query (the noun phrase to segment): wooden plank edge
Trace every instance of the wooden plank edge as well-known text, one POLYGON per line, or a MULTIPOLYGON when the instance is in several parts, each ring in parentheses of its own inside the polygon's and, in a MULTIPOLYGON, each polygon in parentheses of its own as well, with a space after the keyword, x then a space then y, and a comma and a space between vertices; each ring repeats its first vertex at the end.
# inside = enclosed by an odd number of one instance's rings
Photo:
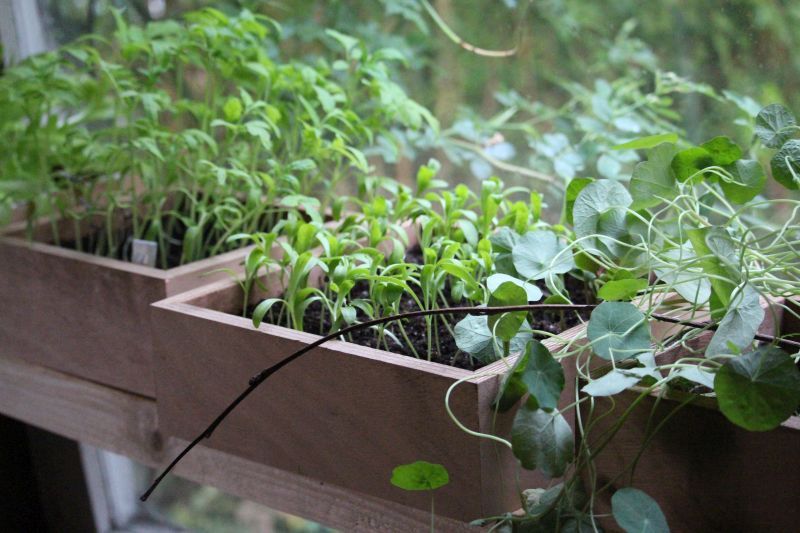
MULTIPOLYGON (((187 443, 173 438, 165 444, 157 428, 156 401, 9 358, 0 358, 0 413, 68 438, 120 454, 152 467, 163 467, 187 443)), ((213 486, 233 495, 260 503, 274 509, 296 515, 348 532, 404 532, 425 531, 429 526, 430 515, 426 512, 336 487, 302 476, 263 465, 198 445, 175 470, 177 475, 196 482, 213 486)), ((477 530, 466 524, 437 516, 436 531, 457 533, 477 530)))

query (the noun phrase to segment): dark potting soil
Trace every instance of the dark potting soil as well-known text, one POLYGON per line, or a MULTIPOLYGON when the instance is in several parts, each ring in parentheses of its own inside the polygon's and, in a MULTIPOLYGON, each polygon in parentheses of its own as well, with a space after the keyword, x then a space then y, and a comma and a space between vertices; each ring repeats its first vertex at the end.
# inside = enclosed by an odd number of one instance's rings
MULTIPOLYGON (((403 320, 402 324, 407 336, 420 358, 428 359, 428 320, 433 328, 431 357, 432 361, 469 370, 477 370, 485 365, 458 349, 450 329, 466 315, 442 315, 435 317, 417 317, 403 320)), ((401 334, 401 330, 395 322, 387 325, 386 329, 391 332, 401 341, 400 345, 385 334, 382 341, 378 329, 360 329, 348 335, 347 340, 356 344, 414 357, 414 353, 407 345, 401 334)), ((588 319, 590 311, 568 312, 547 310, 529 314, 529 322, 533 329, 558 334, 588 319)), ((307 332, 323 335, 329 334, 332 324, 330 314, 323 311, 323 303, 314 301, 307 309, 304 318, 304 327, 307 332)), ((583 282, 570 276, 565 276, 566 288, 575 304, 592 303, 591 292, 583 282)), ((370 299, 368 282, 358 282, 351 292, 351 299, 370 299)), ((420 310, 411 295, 405 294, 400 299, 400 313, 420 310)), ((422 264, 422 252, 416 247, 406 254, 406 262, 422 264)), ((546 297, 551 294, 543 282, 536 282, 546 297)), ((462 302, 451 302, 448 297, 447 307, 456 307, 468 305, 462 302)), ((359 309, 357 316, 357 321, 365 321, 369 318, 359 309)), ((264 320, 270 323, 272 317, 268 314, 264 320)), ((253 306, 248 310, 248 317, 252 316, 253 306)), ((545 336, 537 336, 540 341, 545 336)), ((444 293, 449 294, 448 287, 444 293)))

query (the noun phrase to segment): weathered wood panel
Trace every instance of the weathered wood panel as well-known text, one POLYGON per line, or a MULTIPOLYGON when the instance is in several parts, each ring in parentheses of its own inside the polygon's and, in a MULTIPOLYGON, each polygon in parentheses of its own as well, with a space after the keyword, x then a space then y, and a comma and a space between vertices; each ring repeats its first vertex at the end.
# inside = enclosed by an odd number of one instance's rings
MULTIPOLYGON (((163 439, 157 424, 156 406, 153 400, 114 389, 21 361, 3 357, 0 361, 0 412, 27 423, 66 437, 130 457, 146 465, 164 466, 186 443, 177 439, 163 439)), ((430 517, 427 512, 388 502, 372 496, 345 490, 316 480, 250 461, 203 446, 197 446, 178 467, 175 474, 197 482, 215 486, 228 493, 260 503, 274 509, 305 517, 344 531, 357 533, 380 532, 412 533, 426 530, 430 517)), ((437 517, 437 532, 456 533, 477 530, 462 523, 437 517)))
POLYGON ((161 270, 26 240, 20 236, 0 235, 0 356, 21 357, 30 362, 146 396, 155 397, 148 304, 192 287, 213 282, 227 276, 224 272, 206 273, 223 268, 237 268, 247 250, 240 250, 173 269, 161 270))
MULTIPOLYGON (((456 381, 466 379, 450 397, 450 406, 463 425, 474 430, 508 435, 513 412, 495 417, 491 407, 504 363, 474 373, 455 368, 334 340, 281 370, 250 396, 218 429, 209 445, 237 456, 407 505, 426 509, 430 503, 426 495, 401 491, 388 483, 394 466, 419 460, 443 464, 451 474, 451 484, 437 491, 436 507, 440 514, 466 521, 512 510, 520 506, 515 477, 518 463, 507 448, 465 433, 450 418, 445 407, 445 393, 456 381)), ((265 324, 256 331, 250 321, 221 310, 235 310, 242 298, 238 286, 223 282, 154 304, 152 314, 157 371, 157 393, 161 426, 167 434, 190 440, 244 388, 251 376, 318 338, 314 335, 265 324)), ((525 477, 526 486, 544 486, 548 481, 534 474, 525 477)))

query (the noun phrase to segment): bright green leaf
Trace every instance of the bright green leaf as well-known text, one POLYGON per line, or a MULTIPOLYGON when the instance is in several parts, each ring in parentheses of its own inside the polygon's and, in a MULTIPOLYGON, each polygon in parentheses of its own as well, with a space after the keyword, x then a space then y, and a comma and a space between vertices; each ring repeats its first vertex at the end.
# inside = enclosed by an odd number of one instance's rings
POLYGON ((237 122, 241 117, 243 111, 243 107, 241 101, 235 97, 230 97, 225 103, 223 107, 223 112, 227 121, 230 122, 237 122))
POLYGON ((586 186, 595 181, 593 178, 575 178, 570 181, 564 194, 564 204, 563 221, 567 224, 572 225, 574 221, 573 218, 573 214, 574 204, 579 194, 586 186))
POLYGON ((609 281, 601 287, 597 294, 602 299, 608 301, 630 300, 637 295, 639 291, 646 289, 648 286, 648 282, 646 279, 639 278, 635 279, 626 279, 609 281))
POLYGON ((254 327, 259 327, 263 320, 266 314, 272 307, 274 304, 284 301, 278 298, 269 298, 260 302, 253 311, 252 320, 254 327))
POLYGON ((542 298, 543 294, 540 288, 534 284, 523 281, 506 274, 493 274, 487 278, 486 283, 487 287, 490 292, 494 292, 502 283, 508 282, 513 283, 524 289, 527 295, 527 302, 534 302, 538 301, 542 298))
POLYGON ((742 151, 740 147, 728 137, 724 136, 718 136, 702 144, 701 147, 708 152, 711 157, 713 164, 719 166, 724 166, 732 164, 742 157, 742 151))
POLYGON ((392 472, 391 483, 396 486, 404 490, 411 491, 434 490, 449 484, 449 474, 446 468, 439 464, 430 463, 425 461, 416 461, 416 462, 395 467, 392 472))
POLYGON ((674 133, 667 133, 665 134, 660 134, 643 137, 621 144, 617 145, 612 148, 614 150, 636 150, 653 148, 663 143, 669 143, 674 144, 678 142, 678 135, 674 133))
POLYGON ((710 153, 702 147, 692 147, 681 151, 676 154, 671 163, 671 168, 677 180, 684 182, 693 177, 697 177, 700 172, 709 167, 714 166, 714 162, 710 153))
MULTIPOLYGON (((502 340, 508 342, 518 334, 520 328, 525 321, 527 315, 527 311, 516 311, 490 315, 488 318, 488 327, 498 337, 502 340)), ((491 294, 488 305, 490 307, 510 306, 523 305, 527 304, 527 293, 522 287, 512 282, 503 282, 491 294)))

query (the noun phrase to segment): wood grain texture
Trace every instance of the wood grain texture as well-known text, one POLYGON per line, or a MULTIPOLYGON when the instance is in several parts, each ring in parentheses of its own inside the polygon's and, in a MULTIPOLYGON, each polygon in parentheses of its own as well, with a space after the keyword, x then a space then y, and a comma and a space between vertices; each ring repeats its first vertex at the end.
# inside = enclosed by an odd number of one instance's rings
MULTIPOLYGON (((678 533, 702 531, 756 531, 768 533, 795 531, 800 523, 800 508, 797 504, 800 488, 800 417, 792 417, 775 430, 767 432, 749 432, 732 424, 719 412, 713 399, 699 397, 678 411, 680 394, 658 400, 654 393, 645 397, 595 460, 597 478, 595 488, 610 484, 610 488, 597 496, 597 511, 602 513, 610 511, 610 496, 617 489, 631 485, 644 491, 657 501, 666 515, 671 531, 678 533), (641 458, 633 475, 627 470, 648 436, 647 429, 663 421, 667 422, 653 437, 641 458)), ((618 416, 632 404, 642 391, 630 390, 614 397, 615 405, 607 398, 595 398, 595 417, 598 421, 584 437, 591 447, 604 440, 618 416)), ((768 334, 779 328, 784 334, 799 333, 797 318, 773 305, 768 311, 759 331, 768 334)), ((674 351, 658 356, 662 362, 674 361, 686 355, 674 351)), ((620 531, 611 520, 603 523, 606 531, 620 531)), ((588 413, 588 404, 584 402, 580 410, 585 418, 588 413)), ((797 301, 786 303, 797 310, 797 301)), ((705 335, 701 341, 707 343, 711 336, 705 335)), ((584 476, 585 483, 591 486, 588 476, 584 476)))
MULTIPOLYGON (((22 357, 31 362, 149 397, 155 397, 151 332, 149 326, 149 304, 201 286, 225 280, 242 271, 242 262, 252 247, 243 248, 167 270, 162 270, 46 244, 53 231, 49 222, 38 223, 31 230, 32 242, 27 239, 25 221, 8 226, 0 236, 0 339, 0 356, 22 357)), ((67 220, 57 220, 55 225, 64 242, 76 240, 75 227, 67 220)), ((412 246, 416 241, 415 225, 408 223, 402 226, 412 246)), ((282 249, 276 243, 272 253, 277 256, 282 249)))
MULTIPOLYGON (((769 533, 796 531, 800 518, 800 508, 797 504, 800 489, 800 418, 794 417, 777 429, 769 432, 749 432, 735 426, 716 410, 693 404, 684 407, 660 429, 644 452, 632 479, 629 474, 614 479, 629 466, 647 437, 645 430, 652 412, 652 424, 659 424, 679 405, 676 401, 664 400, 657 405, 655 398, 649 396, 633 410, 629 419, 595 460, 598 488, 610 483, 612 488, 597 496, 597 512, 608 512, 611 493, 618 488, 632 486, 644 491, 660 504, 673 533, 691 533, 699 531, 755 531, 769 533)), ((599 421, 588 437, 590 444, 597 443, 616 419, 616 414, 599 421)), ((638 395, 627 391, 615 397, 614 413, 622 413, 638 395)), ((597 415, 613 409, 607 398, 595 399, 597 415)), ((617 531, 612 524, 605 524, 607 531, 617 531)))
MULTIPOLYGON (((24 422, 72 439, 128 456, 144 464, 156 467, 163 466, 186 443, 177 439, 163 440, 158 428, 155 402, 151 399, 117 390, 18 360, 0 357, 0 412, 24 422)), ((197 446, 177 468, 176 474, 199 483, 211 485, 236 496, 251 500, 281 511, 301 516, 347 532, 365 533, 374 531, 408 533, 425 531, 429 522, 429 513, 363 494, 345 490, 305 477, 243 459, 203 446, 197 446)), ((477 530, 459 522, 437 517, 437 532, 458 533, 477 530)))
POLYGON ((29 362, 154 398, 155 392, 149 323, 149 304, 186 289, 214 281, 228 275, 220 271, 206 277, 206 272, 222 268, 237 268, 247 250, 240 250, 170 270, 161 270, 79 252, 43 243, 30 242, 17 235, 2 235, 0 239, 0 356, 22 357, 29 362))
MULTIPOLYGON (((388 483, 393 467, 418 460, 443 464, 450 471, 451 484, 437 491, 437 512, 464 521, 516 509, 520 504, 515 479, 519 464, 508 449, 465 433, 447 415, 444 399, 447 391, 457 380, 466 380, 452 393, 450 406, 462 424, 473 430, 508 435, 514 412, 495 417, 491 406, 505 364, 474 372, 334 340, 283 369, 258 389, 221 425, 208 445, 232 454, 293 473, 312 476, 321 481, 423 509, 430 505, 426 496, 398 490, 388 483)), ((168 434, 190 440, 245 387, 250 377, 319 337, 264 323, 257 331, 247 319, 223 312, 241 307, 241 291, 234 283, 224 282, 200 288, 153 305, 152 320, 155 344, 158 405, 162 429, 168 434)), ((522 476, 525 487, 546 486, 546 479, 527 473, 522 476)))

